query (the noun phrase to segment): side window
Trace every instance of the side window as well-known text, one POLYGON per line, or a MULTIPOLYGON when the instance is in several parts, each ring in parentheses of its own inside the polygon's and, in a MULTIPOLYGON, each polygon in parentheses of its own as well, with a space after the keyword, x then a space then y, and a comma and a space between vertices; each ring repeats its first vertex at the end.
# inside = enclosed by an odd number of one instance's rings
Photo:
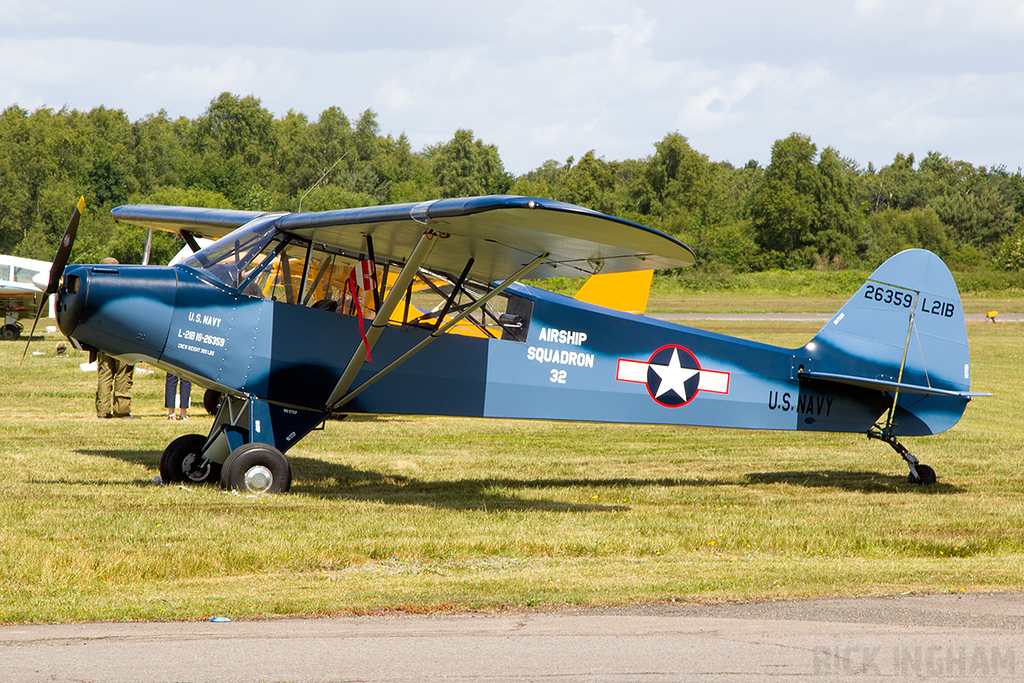
POLYGON ((194 269, 232 288, 240 288, 244 293, 258 297, 261 293, 254 287, 252 281, 256 273, 260 272, 267 259, 280 251, 284 243, 277 236, 274 224, 279 216, 270 215, 257 218, 206 247, 182 260, 181 265, 194 269))
POLYGON ((273 262, 262 271, 256 283, 265 298, 290 304, 309 306, 335 311, 345 297, 345 286, 352 267, 351 260, 338 255, 316 250, 309 250, 306 245, 291 244, 274 257, 273 262), (307 267, 307 253, 309 258, 307 267))
MULTIPOLYGON (((456 293, 454 281, 442 275, 421 271, 411 289, 411 295, 407 296, 408 305, 397 312, 401 317, 392 316, 392 321, 429 328, 439 327, 451 321, 462 312, 486 295, 489 289, 476 283, 468 282, 456 293)), ((491 299, 483 306, 456 324, 448 333, 526 342, 534 302, 523 297, 505 292, 491 299)))
MULTIPOLYGON (((361 261, 341 253, 333 253, 323 245, 310 246, 297 240, 255 258, 251 267, 259 275, 250 278, 243 289, 248 293, 282 303, 305 306, 346 315, 360 315, 369 320, 374 318, 379 304, 388 296, 401 268, 361 261)), ((450 322, 487 294, 488 288, 468 281, 456 290, 456 281, 442 274, 421 270, 390 316, 389 324, 437 329, 450 322)), ((455 324, 448 332, 453 334, 526 342, 533 306, 532 299, 503 292, 455 324)))
POLYGON ((533 300, 517 295, 510 295, 508 299, 502 323, 502 339, 523 342, 527 342, 529 329, 533 308, 533 300))
POLYGON ((32 283, 34 276, 38 274, 39 271, 29 269, 15 266, 14 269, 14 276, 13 281, 17 283, 32 283))
POLYGON ((301 277, 303 270, 303 250, 292 245, 288 246, 276 253, 272 252, 261 258, 259 276, 249 284, 252 293, 267 299, 293 304, 297 301, 301 287, 301 277), (265 259, 271 259, 268 264, 265 259))

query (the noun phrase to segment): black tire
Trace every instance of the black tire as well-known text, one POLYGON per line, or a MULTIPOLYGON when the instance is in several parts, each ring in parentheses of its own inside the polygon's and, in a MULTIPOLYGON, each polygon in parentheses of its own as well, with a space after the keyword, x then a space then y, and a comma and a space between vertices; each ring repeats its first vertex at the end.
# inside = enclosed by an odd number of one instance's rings
POLYGON ((921 464, 916 464, 915 466, 918 476, 915 480, 912 473, 910 476, 910 483, 915 483, 921 485, 934 485, 937 481, 937 477, 933 468, 927 465, 921 464))
POLYGON ((223 395, 220 393, 212 389, 207 389, 204 394, 203 399, 203 405, 206 411, 211 415, 216 415, 219 409, 220 404, 223 399, 223 395))
POLYGON ((290 489, 291 479, 290 465, 284 455, 274 447, 263 443, 250 443, 239 447, 230 454, 224 463, 221 474, 221 484, 226 488, 244 493, 265 494, 285 493, 290 489))
POLYGON ((20 325, 15 324, 5 324, 0 332, 0 336, 4 340, 17 340, 21 334, 21 329, 20 325))
POLYGON ((161 457, 160 464, 160 477, 165 484, 180 483, 192 483, 196 484, 215 483, 219 481, 221 476, 221 464, 209 461, 202 457, 202 448, 206 441, 207 437, 199 434, 188 434, 173 440, 166 448, 161 457))

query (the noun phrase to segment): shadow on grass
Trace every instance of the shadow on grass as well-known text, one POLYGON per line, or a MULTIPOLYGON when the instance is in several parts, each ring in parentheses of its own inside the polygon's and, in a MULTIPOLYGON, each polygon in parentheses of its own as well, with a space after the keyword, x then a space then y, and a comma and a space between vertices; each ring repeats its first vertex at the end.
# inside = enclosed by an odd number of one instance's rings
POLYGON ((407 476, 358 470, 345 465, 305 457, 290 457, 294 474, 292 491, 330 499, 341 498, 378 501, 389 503, 473 510, 628 511, 629 506, 618 504, 580 504, 513 496, 509 491, 541 491, 549 489, 627 489, 650 487, 672 488, 735 485, 740 482, 715 479, 685 478, 554 478, 520 479, 504 477, 426 481, 407 476))
MULTIPOLYGON (((140 451, 118 450, 114 451, 77 449, 73 452, 83 455, 108 457, 118 459, 128 463, 157 468, 162 451, 140 451)), ((73 479, 64 477, 59 479, 46 480, 38 479, 29 480, 34 484, 60 485, 145 487, 154 485, 152 479, 133 479, 113 480, 91 479, 73 479)))
MULTIPOLYGON (((542 491, 550 489, 637 489, 649 487, 669 488, 765 485, 783 483, 801 486, 830 488, 871 493, 921 492, 928 493, 956 493, 961 490, 952 485, 940 483, 927 488, 908 484, 905 476, 886 475, 875 472, 811 471, 748 473, 742 479, 690 478, 557 478, 519 479, 507 477, 426 481, 402 475, 360 470, 341 464, 292 455, 289 459, 293 474, 291 493, 330 500, 344 499, 462 510, 506 511, 511 510, 529 510, 571 512, 617 512, 629 510, 625 504, 577 503, 512 495, 516 491, 542 491)), ((157 469, 161 453, 155 451, 103 450, 78 450, 80 454, 108 457, 157 469)), ((104 485, 151 485, 150 481, 135 480, 130 482, 77 482, 104 485)))
POLYGON ((960 493, 964 490, 952 484, 944 483, 940 481, 933 485, 923 486, 908 483, 907 474, 897 475, 866 471, 822 470, 771 472, 748 473, 744 476, 748 484, 777 484, 781 483, 812 488, 829 488, 866 493, 878 493, 915 492, 930 494, 949 494, 960 493))

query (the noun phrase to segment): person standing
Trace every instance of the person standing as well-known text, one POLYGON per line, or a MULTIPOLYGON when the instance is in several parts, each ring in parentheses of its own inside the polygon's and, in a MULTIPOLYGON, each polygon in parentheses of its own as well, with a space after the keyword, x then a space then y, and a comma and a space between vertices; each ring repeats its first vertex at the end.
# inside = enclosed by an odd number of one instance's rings
POLYGON ((97 370, 98 380, 96 396, 96 412, 98 418, 131 418, 131 404, 134 366, 119 360, 99 350, 97 354, 97 370))
MULTIPOLYGON (((95 405, 98 418, 130 418, 134 365, 123 362, 99 350, 96 355, 97 369, 97 387, 95 405)), ((103 259, 100 263, 104 265, 115 265, 119 263, 116 259, 110 257, 103 259)))
POLYGON ((188 420, 187 414, 187 410, 190 405, 190 401, 191 383, 183 378, 179 378, 171 373, 167 373, 165 384, 165 406, 168 412, 167 420, 188 420), (175 405, 177 401, 177 419, 175 416, 175 405))

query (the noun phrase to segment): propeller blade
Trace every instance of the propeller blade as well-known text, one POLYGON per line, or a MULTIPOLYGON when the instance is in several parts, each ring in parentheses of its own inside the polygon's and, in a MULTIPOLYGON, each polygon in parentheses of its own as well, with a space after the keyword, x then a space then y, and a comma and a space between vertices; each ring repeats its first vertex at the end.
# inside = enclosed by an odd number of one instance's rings
POLYGON ((49 292, 44 292, 41 300, 29 335, 26 341, 26 345, 21 359, 20 364, 23 364, 25 358, 33 335, 42 311, 46 307, 49 297, 49 292))
POLYGON ((49 283, 46 292, 48 294, 56 293, 64 270, 70 258, 71 251, 76 238, 79 221, 85 207, 84 195, 79 200, 65 231, 51 266, 49 283))
POLYGON ((22 355, 21 363, 23 364, 33 335, 41 315, 48 302, 49 296, 57 292, 64 269, 69 261, 72 248, 75 240, 80 219, 85 207, 84 195, 79 200, 67 226, 51 266, 49 282, 38 307, 36 315, 22 355))

